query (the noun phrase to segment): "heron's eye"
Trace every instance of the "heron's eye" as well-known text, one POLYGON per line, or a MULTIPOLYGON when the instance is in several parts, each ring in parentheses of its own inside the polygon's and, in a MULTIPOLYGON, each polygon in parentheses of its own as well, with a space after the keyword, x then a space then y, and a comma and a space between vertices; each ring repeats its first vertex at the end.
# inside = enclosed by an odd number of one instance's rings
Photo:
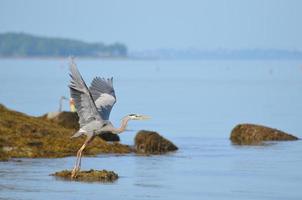
POLYGON ((129 114, 129 116, 136 116, 136 114, 129 114))

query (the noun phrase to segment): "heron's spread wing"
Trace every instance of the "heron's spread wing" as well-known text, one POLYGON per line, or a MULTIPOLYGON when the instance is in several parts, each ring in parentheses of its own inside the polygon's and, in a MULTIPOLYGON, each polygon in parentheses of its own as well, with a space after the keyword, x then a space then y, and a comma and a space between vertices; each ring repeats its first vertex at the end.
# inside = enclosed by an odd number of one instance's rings
POLYGON ((116 101, 115 90, 114 92, 113 83, 113 78, 108 79, 97 77, 96 76, 93 80, 89 89, 94 100, 97 108, 101 117, 105 120, 109 120, 109 116, 112 109, 116 101))
POLYGON ((71 62, 70 67, 70 71, 71 81, 69 86, 71 95, 75 102, 75 107, 76 107, 79 118, 80 127, 82 127, 94 120, 98 120, 102 121, 101 117, 100 117, 95 104, 91 95, 91 94, 88 89, 75 64, 75 63, 71 62))

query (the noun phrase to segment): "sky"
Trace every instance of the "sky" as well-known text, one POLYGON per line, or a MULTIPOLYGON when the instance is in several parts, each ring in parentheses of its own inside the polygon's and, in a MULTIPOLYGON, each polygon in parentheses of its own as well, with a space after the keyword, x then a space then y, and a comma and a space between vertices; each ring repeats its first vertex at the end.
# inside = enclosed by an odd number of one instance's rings
POLYGON ((302 1, 298 0, 148 0, 43 0, 0 0, 0 32, 24 32, 41 36, 58 37, 78 39, 89 42, 103 42, 107 43, 120 42, 125 43, 131 51, 166 48, 183 49, 191 48, 204 49, 212 49, 271 48, 295 50, 302 50, 302 1))

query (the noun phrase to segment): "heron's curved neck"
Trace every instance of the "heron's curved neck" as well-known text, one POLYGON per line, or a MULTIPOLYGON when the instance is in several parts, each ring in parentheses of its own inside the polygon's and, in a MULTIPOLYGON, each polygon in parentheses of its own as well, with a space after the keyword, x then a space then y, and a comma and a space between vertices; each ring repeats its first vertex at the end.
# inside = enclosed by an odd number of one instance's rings
POLYGON ((125 117, 121 120, 121 124, 119 128, 117 128, 115 132, 117 133, 115 134, 117 134, 121 133, 125 131, 127 127, 127 125, 130 119, 127 115, 126 117, 125 117))

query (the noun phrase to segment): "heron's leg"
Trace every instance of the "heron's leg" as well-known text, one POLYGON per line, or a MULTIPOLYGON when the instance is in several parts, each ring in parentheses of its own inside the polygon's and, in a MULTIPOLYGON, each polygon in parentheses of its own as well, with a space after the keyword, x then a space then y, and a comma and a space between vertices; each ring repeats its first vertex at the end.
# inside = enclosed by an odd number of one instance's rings
POLYGON ((80 169, 80 162, 82 154, 82 152, 85 148, 87 145, 87 139, 84 144, 82 146, 78 151, 77 153, 77 157, 75 165, 72 171, 71 177, 74 178, 76 176, 80 169))
POLYGON ((77 157, 75 165, 72 171, 71 177, 74 178, 76 176, 80 169, 81 161, 82 153, 85 148, 89 143, 91 140, 92 142, 93 137, 88 137, 82 146, 78 151, 77 153, 77 157))
POLYGON ((72 174, 75 174, 71 176, 74 177, 79 170, 79 169, 78 165, 79 167, 80 154, 81 150, 84 145, 78 150, 77 155, 77 156, 74 168, 73 169, 72 174))

